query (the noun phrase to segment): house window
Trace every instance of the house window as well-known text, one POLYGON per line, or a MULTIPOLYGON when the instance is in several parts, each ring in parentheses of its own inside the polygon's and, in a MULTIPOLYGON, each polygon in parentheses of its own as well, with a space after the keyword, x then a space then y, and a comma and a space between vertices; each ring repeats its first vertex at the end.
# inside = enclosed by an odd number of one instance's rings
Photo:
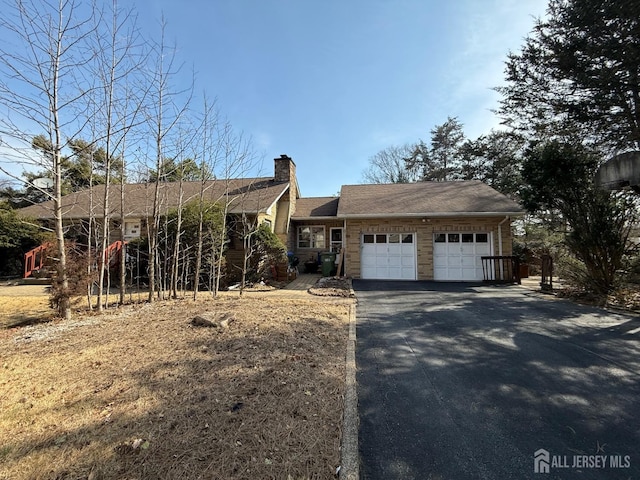
POLYGON ((340 227, 335 227, 330 229, 330 250, 333 252, 339 252, 343 245, 343 229, 340 227))
POLYGON ((462 243, 473 243, 474 241, 474 234, 470 233, 471 234, 467 234, 463 233, 461 237, 462 239, 462 243))
POLYGON ((413 242, 413 234, 402 234, 402 243, 407 244, 412 244, 413 242))
POLYGON ((125 221, 125 239, 132 239, 140 237, 141 233, 141 223, 138 219, 134 221, 125 221))
POLYGON ((312 248, 321 249, 325 248, 325 230, 324 226, 298 226, 298 248, 312 248))
POLYGON ((273 231, 272 227, 272 223, 271 220, 265 219, 264 221, 263 219, 263 223, 267 228, 268 226, 269 230, 273 231))

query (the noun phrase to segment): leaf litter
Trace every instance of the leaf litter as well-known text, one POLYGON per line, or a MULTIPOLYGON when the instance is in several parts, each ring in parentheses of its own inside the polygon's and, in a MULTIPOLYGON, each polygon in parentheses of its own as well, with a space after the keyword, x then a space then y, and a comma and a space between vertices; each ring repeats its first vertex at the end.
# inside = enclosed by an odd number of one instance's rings
POLYGON ((227 296, 195 302, 184 300, 129 306, 101 315, 89 315, 66 325, 63 321, 12 329, 0 338, 0 446, 0 478, 23 479, 121 478, 142 479, 214 478, 237 479, 284 478, 301 479, 332 478, 339 462, 349 304, 310 299, 258 296, 240 298, 227 296), (190 323, 197 315, 209 320, 216 328, 198 328, 190 323))

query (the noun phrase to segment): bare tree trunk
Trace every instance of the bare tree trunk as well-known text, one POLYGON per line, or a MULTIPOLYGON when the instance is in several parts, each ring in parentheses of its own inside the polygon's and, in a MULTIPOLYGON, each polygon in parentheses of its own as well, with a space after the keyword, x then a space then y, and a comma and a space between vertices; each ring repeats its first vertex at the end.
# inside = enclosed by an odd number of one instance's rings
POLYGON ((176 234, 174 240, 171 271, 171 283, 170 288, 172 297, 177 300, 177 290, 179 262, 180 244, 182 225, 182 219, 184 195, 183 184, 183 175, 181 175, 179 186, 179 198, 177 210, 176 227, 176 234))
MULTIPOLYGON (((92 220, 91 215, 88 222, 87 233, 87 257, 86 255, 87 263, 87 276, 88 280, 87 285, 87 293, 88 309, 91 310, 93 309, 92 300, 93 281, 92 280, 93 258, 93 251, 91 243, 92 241, 92 220)), ((91 210, 93 206, 93 188, 91 188, 91 194, 90 198, 91 206, 91 210)))
POLYGON ((89 193, 90 197, 89 216, 87 228, 87 253, 86 257, 87 261, 87 298, 89 310, 93 310, 92 300, 93 296, 93 282, 92 278, 93 268, 93 251, 92 247, 93 235, 93 223, 95 219, 94 215, 93 174, 94 173, 93 166, 93 149, 91 155, 92 158, 90 180, 90 191, 89 193))
POLYGON ((197 241, 194 274, 194 284, 193 301, 197 300, 198 293, 200 282, 200 271, 202 267, 202 261, 201 259, 203 251, 203 223, 204 221, 203 188, 201 187, 199 202, 199 215, 197 241))
POLYGON ((226 243, 227 227, 227 223, 228 201, 227 201, 224 208, 222 218, 223 219, 219 242, 219 248, 217 256, 217 267, 215 273, 215 282, 213 292, 213 296, 216 297, 219 292, 222 274, 222 265, 224 257, 224 251, 226 243))
MULTIPOLYGON (((130 51, 134 43, 133 33, 123 31, 126 24, 120 17, 128 18, 131 12, 121 12, 118 8, 116 0, 112 0, 111 11, 111 24, 108 30, 109 36, 97 35, 96 40, 97 74, 101 81, 101 87, 100 92, 103 96, 100 103, 104 114, 105 130, 104 140, 105 144, 105 162, 104 166, 105 184, 103 203, 103 208, 101 240, 101 252, 99 266, 99 277, 98 310, 102 310, 102 298, 105 273, 108 277, 110 288, 110 257, 105 259, 105 252, 109 245, 109 224, 111 220, 110 203, 110 189, 113 159, 118 143, 122 143, 122 151, 124 152, 126 135, 135 123, 135 117, 141 106, 134 110, 134 114, 129 116, 125 105, 124 114, 120 120, 119 130, 116 126, 116 99, 116 87, 127 79, 132 73, 140 68, 140 64, 135 62, 128 64, 124 61, 130 58, 130 51), (107 44, 103 44, 102 38, 107 38, 107 44), (125 41, 121 44, 123 37, 125 41)), ((124 164, 123 158, 123 174, 121 180, 121 207, 123 202, 124 164)), ((124 239, 124 219, 121 215, 120 237, 124 239)), ((124 292, 121 291, 120 300, 124 301, 124 292)), ((117 253, 122 257, 124 253, 123 249, 117 253)), ((129 99, 124 98, 126 105, 129 99)), ((108 293, 105 308, 108 302, 108 293)))
MULTIPOLYGON (((62 206, 62 192, 61 188, 62 184, 61 149, 61 140, 60 129, 57 112, 57 105, 58 101, 56 92, 53 97, 54 121, 53 127, 55 136, 54 151, 54 212, 56 239, 58 251, 57 277, 62 294, 59 301, 58 309, 61 316, 66 320, 71 320, 71 314, 69 286, 63 225, 62 206)), ((57 72, 54 83, 57 83, 57 72)))
POLYGON ((210 106, 205 95, 203 106, 204 110, 203 113, 202 144, 200 170, 202 176, 199 194, 199 202, 197 242, 197 247, 194 272, 194 290, 193 297, 194 301, 197 299, 200 282, 200 273, 202 266, 202 257, 204 245, 204 219, 205 207, 204 198, 207 182, 212 179, 207 175, 207 171, 214 175, 217 157, 221 142, 213 138, 218 125, 217 116, 215 109, 215 105, 210 106), (210 117, 214 114, 214 118, 210 117))
MULTIPOLYGON (((103 198, 104 212, 101 219, 100 245, 98 255, 98 296, 97 307, 98 311, 103 311, 103 298, 105 273, 108 268, 110 258, 110 254, 107 254, 107 248, 109 245, 109 228, 110 216, 108 210, 109 205, 110 163, 109 158, 107 153, 107 160, 105 192, 103 198)), ((109 147, 106 148, 107 152, 109 152, 109 147)), ((110 144, 108 140, 106 144, 110 144)))
POLYGON ((159 272, 158 271, 159 262, 158 255, 158 235, 160 223, 160 195, 161 171, 164 158, 165 143, 169 134, 182 118, 186 111, 191 100, 190 96, 180 107, 173 102, 178 92, 169 92, 168 83, 171 77, 176 75, 180 72, 173 69, 173 62, 175 58, 175 49, 169 55, 165 41, 165 28, 166 24, 163 17, 161 29, 161 41, 157 47, 157 63, 153 82, 155 91, 151 99, 155 111, 151 120, 153 130, 156 153, 155 164, 157 174, 155 184, 151 223, 149 230, 149 301, 153 302, 159 272), (165 108, 173 104, 171 109, 165 108), (171 117, 167 118, 170 113, 171 117))
MULTIPOLYGON (((111 262, 111 254, 105 256, 104 261, 106 265, 105 271, 106 277, 106 293, 104 299, 104 309, 108 308, 109 302, 109 297, 111 282, 110 270, 111 262)), ((111 229, 107 227, 107 238, 109 238, 111 229)))
POLYGON ((122 163, 120 193, 120 216, 121 220, 120 225, 120 240, 122 243, 122 248, 120 252, 119 277, 119 302, 122 306, 125 302, 126 290, 127 247, 125 243, 126 230, 125 215, 125 161, 123 156, 122 163))

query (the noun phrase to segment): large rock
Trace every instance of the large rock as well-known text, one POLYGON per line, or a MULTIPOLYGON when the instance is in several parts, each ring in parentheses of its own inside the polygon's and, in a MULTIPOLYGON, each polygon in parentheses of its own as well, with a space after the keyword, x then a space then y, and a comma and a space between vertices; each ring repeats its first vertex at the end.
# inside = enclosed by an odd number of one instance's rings
POLYGON ((227 313, 218 314, 214 313, 203 313, 196 316, 190 321, 190 325, 197 327, 218 328, 222 328, 226 329, 229 328, 229 323, 234 321, 235 319, 231 314, 227 313))

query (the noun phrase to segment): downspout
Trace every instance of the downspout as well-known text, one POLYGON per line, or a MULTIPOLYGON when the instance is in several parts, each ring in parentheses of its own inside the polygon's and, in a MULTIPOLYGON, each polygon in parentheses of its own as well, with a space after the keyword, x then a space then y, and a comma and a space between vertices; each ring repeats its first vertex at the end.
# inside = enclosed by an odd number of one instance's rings
POLYGON ((498 234, 499 252, 499 256, 503 255, 502 234, 502 226, 508 219, 509 221, 509 216, 506 216, 498 225, 498 234))
POLYGON ((346 266, 347 268, 346 254, 347 256, 346 249, 346 241, 347 229, 346 218, 344 218, 343 221, 342 247, 343 252, 343 256, 342 260, 343 264, 343 271, 342 273, 345 278, 347 277, 346 266))
MULTIPOLYGON (((509 221, 509 216, 505 216, 505 217, 498 225, 498 238, 499 256, 501 257, 503 256, 502 233, 502 226, 508 219, 509 221)), ((499 261, 500 267, 500 276, 501 276, 500 280, 505 280, 504 275, 504 267, 503 262, 504 264, 502 257, 499 261)))

